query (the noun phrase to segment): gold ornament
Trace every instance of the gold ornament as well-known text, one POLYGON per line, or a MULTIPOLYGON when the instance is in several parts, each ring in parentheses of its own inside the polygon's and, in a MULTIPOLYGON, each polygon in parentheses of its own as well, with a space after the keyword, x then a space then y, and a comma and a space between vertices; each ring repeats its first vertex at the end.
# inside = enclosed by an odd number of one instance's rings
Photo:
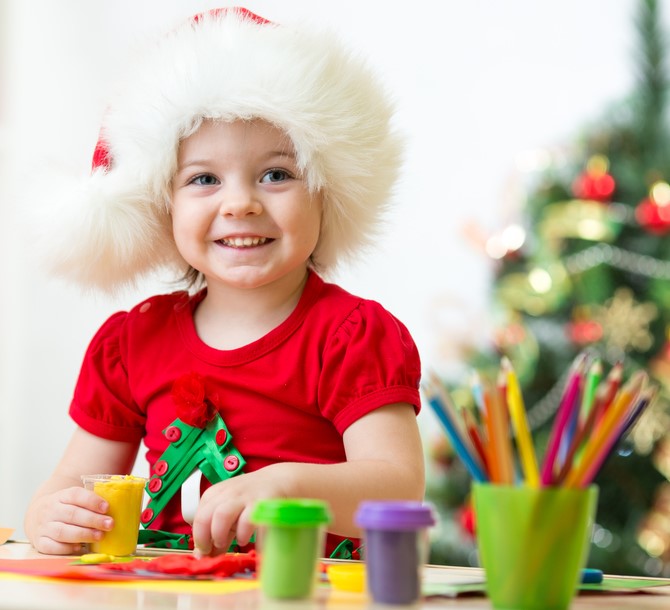
POLYGON ((569 238, 577 238, 589 241, 602 242, 613 242, 622 228, 615 216, 609 208, 596 201, 580 199, 575 199, 547 205, 542 223, 538 228, 540 234, 549 244, 554 243, 554 250, 560 249, 560 241, 569 238))
POLYGON ((639 544, 650 556, 658 558, 665 563, 670 561, 670 484, 665 483, 660 485, 657 489, 653 507, 645 517, 642 522, 639 529, 637 539, 639 544))
POLYGON ((549 264, 545 267, 540 265, 529 268, 528 273, 511 273, 501 279, 498 285, 497 292, 498 299, 509 308, 518 311, 522 311, 532 316, 541 316, 554 311, 563 304, 571 288, 570 281, 565 269, 559 262, 549 264))
POLYGON ((631 349, 643 353, 652 347, 653 337, 649 330, 650 324, 658 315, 657 306, 652 302, 639 303, 634 300, 632 290, 626 287, 621 287, 616 290, 613 296, 602 306, 594 307, 594 320, 602 325, 603 331, 603 338, 607 351, 614 355, 622 356, 631 349))
POLYGON ((661 395, 652 401, 647 407, 629 434, 628 438, 633 444, 635 452, 640 455, 647 455, 654 449, 654 456, 653 460, 656 467, 666 478, 670 478, 670 445, 670 439, 667 435, 670 428, 670 406, 665 397, 661 395), (662 439, 656 447, 656 442, 662 439))
MULTIPOLYGON (((653 457, 653 464, 657 469, 665 478, 670 480, 670 437, 666 435, 657 445, 653 457)), ((667 413, 666 416, 666 426, 663 432, 667 432, 668 428, 667 419, 667 413)))

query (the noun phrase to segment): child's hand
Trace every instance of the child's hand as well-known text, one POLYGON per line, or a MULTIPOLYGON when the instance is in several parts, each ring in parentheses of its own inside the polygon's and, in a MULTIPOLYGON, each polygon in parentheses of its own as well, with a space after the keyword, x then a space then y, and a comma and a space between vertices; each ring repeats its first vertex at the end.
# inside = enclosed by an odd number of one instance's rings
POLYGON ((235 477, 212 486, 202 495, 193 524, 193 535, 196 555, 213 555, 226 553, 234 537, 241 547, 248 543, 255 529, 249 518, 256 501, 267 498, 288 496, 285 486, 286 479, 279 474, 279 463, 254 472, 235 477))
POLYGON ((93 542, 101 539, 105 532, 113 528, 113 519, 105 514, 109 507, 107 502, 91 491, 80 487, 69 487, 41 497, 38 506, 34 507, 34 525, 32 539, 33 545, 40 553, 65 555, 82 552, 82 543, 93 542))

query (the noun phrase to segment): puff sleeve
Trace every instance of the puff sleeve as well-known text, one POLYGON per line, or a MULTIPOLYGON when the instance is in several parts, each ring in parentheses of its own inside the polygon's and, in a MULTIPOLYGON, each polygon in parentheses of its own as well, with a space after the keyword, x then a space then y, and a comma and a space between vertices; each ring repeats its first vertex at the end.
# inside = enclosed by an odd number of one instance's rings
POLYGON ((140 441, 144 434, 146 417, 134 403, 129 386, 127 373, 122 355, 122 338, 124 327, 128 314, 123 311, 111 316, 98 331, 90 343, 86 352, 75 389, 69 412, 73 420, 84 429, 92 434, 106 439, 129 442, 140 441))
POLYGON ((419 386, 421 365, 417 348, 407 328, 379 304, 373 301, 362 301, 350 314, 333 335, 324 351, 321 380, 319 386, 319 402, 322 414, 331 420, 340 433, 359 418, 377 408, 399 402, 409 403, 414 406, 416 413, 420 410, 419 386))

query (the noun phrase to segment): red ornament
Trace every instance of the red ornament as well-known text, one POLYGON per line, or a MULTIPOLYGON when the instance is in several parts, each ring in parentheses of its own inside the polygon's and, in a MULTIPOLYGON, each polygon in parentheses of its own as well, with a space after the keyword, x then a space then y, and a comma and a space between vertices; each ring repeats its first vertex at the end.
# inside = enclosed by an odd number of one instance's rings
POLYGON ((470 537, 474 538, 476 530, 475 514, 473 508, 470 503, 463 505, 458 512, 459 521, 462 528, 470 537))
POLYGON ((602 325, 596 321, 590 320, 582 320, 566 324, 566 331, 570 339, 575 343, 579 345, 584 345, 594 343, 601 339, 603 335, 602 325))
POLYGON ((203 377, 196 373, 189 373, 179 378, 174 382, 172 390, 172 396, 176 406, 177 415, 180 420, 189 425, 199 428, 204 428, 208 422, 212 420, 216 413, 215 409, 211 402, 205 397, 205 381, 203 377))
POLYGON ((514 347, 519 345, 526 339, 527 333, 525 327, 519 323, 512 322, 506 326, 495 330, 494 341, 496 346, 500 351, 504 352, 514 347))
POLYGON ((658 235, 663 235, 670 232, 670 186, 664 182, 657 182, 651 187, 649 197, 641 201, 636 208, 635 215, 637 222, 650 233, 658 235))
POLYGON ((586 171, 578 176, 573 183, 572 187, 574 195, 578 198, 582 199, 593 200, 605 203, 611 201, 616 185, 614 178, 607 172, 608 166, 608 160, 603 156, 597 155, 588 160, 586 171))

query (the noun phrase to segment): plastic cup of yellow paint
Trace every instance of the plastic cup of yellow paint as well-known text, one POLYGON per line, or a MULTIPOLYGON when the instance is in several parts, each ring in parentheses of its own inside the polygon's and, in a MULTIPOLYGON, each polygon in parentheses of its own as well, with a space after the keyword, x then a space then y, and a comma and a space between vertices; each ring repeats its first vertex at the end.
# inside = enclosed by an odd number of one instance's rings
POLYGON ((325 540, 325 527, 331 520, 330 512, 327 504, 323 501, 308 499, 269 499, 256 502, 250 520, 258 526, 259 578, 262 591, 266 597, 274 599, 298 599, 310 597, 318 578, 318 559, 323 556, 325 540))
POLYGON ((108 514, 114 521, 113 529, 105 533, 101 540, 90 543, 90 550, 95 553, 101 553, 116 556, 132 555, 136 549, 138 537, 140 516, 146 479, 129 475, 117 475, 98 474, 81 476, 85 488, 92 491, 108 502, 109 506, 108 514))
POLYGON ((536 488, 479 483, 472 485, 476 524, 476 533, 480 562, 486 573, 486 589, 495 610, 567 610, 577 590, 581 573, 587 561, 590 536, 597 506, 598 489, 595 485, 585 489, 554 487, 536 488))

